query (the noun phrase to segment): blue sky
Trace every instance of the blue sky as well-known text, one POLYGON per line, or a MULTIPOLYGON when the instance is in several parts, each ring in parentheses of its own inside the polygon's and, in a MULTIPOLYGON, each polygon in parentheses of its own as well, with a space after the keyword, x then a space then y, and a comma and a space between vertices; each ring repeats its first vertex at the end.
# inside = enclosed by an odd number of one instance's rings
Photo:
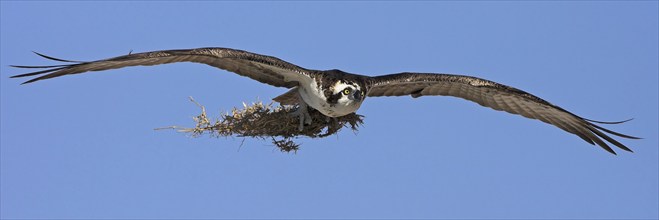
POLYGON ((0 218, 659 218, 658 83, 658 3, 653 1, 505 2, 124 2, 0 2, 1 163, 0 218), (191 63, 129 68, 64 77, 21 86, 22 80, 7 77, 25 72, 7 65, 45 65, 56 64, 30 53, 34 51, 65 59, 94 60, 135 52, 214 46, 235 48, 278 57, 301 66, 314 69, 337 69, 371 76, 406 71, 457 73, 481 77, 525 90, 586 118, 609 121, 636 118, 632 122, 605 127, 645 138, 641 140, 621 140, 636 153, 619 152, 617 157, 557 128, 537 121, 488 109, 461 99, 445 97, 369 98, 358 112, 366 116, 365 126, 356 134, 346 130, 326 139, 299 139, 303 148, 295 154, 280 153, 269 141, 237 138, 193 138, 171 131, 156 131, 152 129, 172 125, 190 125, 198 110, 186 97, 193 96, 214 116, 246 101, 267 100, 286 92, 225 71, 191 63))

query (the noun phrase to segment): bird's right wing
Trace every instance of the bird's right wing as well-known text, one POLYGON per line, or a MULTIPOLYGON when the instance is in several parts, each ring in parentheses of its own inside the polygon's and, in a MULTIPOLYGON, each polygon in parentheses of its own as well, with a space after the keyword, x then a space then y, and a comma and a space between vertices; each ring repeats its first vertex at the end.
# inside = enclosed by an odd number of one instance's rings
POLYGON ((167 50, 137 53, 106 59, 88 62, 82 62, 65 60, 51 57, 37 53, 39 55, 45 58, 57 61, 72 63, 70 64, 47 66, 21 66, 13 65, 13 67, 22 68, 43 68, 44 70, 18 75, 12 76, 12 78, 35 76, 39 76, 23 83, 31 83, 37 81, 66 75, 77 74, 92 71, 99 71, 134 66, 148 66, 180 62, 188 62, 201 63, 239 74, 269 85, 280 87, 292 88, 298 85, 298 82, 309 80, 311 75, 316 73, 314 71, 303 68, 274 57, 251 53, 246 51, 224 48, 197 48, 199 49, 167 50))

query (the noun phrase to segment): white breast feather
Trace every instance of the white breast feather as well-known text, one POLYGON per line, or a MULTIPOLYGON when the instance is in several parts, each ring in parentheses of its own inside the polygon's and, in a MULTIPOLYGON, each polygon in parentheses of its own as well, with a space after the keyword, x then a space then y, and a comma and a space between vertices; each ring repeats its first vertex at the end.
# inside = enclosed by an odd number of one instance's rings
POLYGON ((311 80, 310 83, 301 84, 301 88, 299 90, 301 96, 303 100, 308 105, 313 108, 318 110, 325 115, 331 116, 327 110, 329 106, 326 101, 326 98, 323 92, 319 87, 315 80, 311 80))

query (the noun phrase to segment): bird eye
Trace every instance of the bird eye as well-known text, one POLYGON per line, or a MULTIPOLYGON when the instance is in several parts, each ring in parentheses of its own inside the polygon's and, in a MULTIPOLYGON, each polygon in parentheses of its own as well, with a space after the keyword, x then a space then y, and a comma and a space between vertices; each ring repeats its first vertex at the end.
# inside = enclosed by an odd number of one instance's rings
POLYGON ((343 92, 344 95, 349 95, 350 93, 350 89, 344 89, 343 92))

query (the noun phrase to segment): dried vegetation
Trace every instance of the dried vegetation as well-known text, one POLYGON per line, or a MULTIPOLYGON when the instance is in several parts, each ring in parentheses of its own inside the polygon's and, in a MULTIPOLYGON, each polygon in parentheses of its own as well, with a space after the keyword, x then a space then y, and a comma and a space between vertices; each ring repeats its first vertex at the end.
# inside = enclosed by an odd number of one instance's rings
POLYGON ((194 128, 185 128, 177 126, 166 127, 181 132, 189 133, 194 137, 201 136, 207 134, 213 137, 248 137, 271 140, 273 144, 283 152, 296 152, 300 145, 292 140, 300 137, 321 138, 329 136, 336 133, 344 127, 350 128, 355 133, 363 123, 363 116, 353 113, 341 117, 329 119, 314 109, 310 108, 308 110, 314 122, 310 125, 306 125, 302 131, 299 130, 299 118, 289 115, 296 110, 299 106, 286 106, 274 105, 273 103, 265 104, 259 101, 255 102, 250 105, 243 103, 243 109, 233 108, 230 112, 222 113, 218 119, 210 119, 207 115, 205 107, 190 98, 192 102, 198 105, 201 109, 201 113, 193 118, 196 124, 194 128))

